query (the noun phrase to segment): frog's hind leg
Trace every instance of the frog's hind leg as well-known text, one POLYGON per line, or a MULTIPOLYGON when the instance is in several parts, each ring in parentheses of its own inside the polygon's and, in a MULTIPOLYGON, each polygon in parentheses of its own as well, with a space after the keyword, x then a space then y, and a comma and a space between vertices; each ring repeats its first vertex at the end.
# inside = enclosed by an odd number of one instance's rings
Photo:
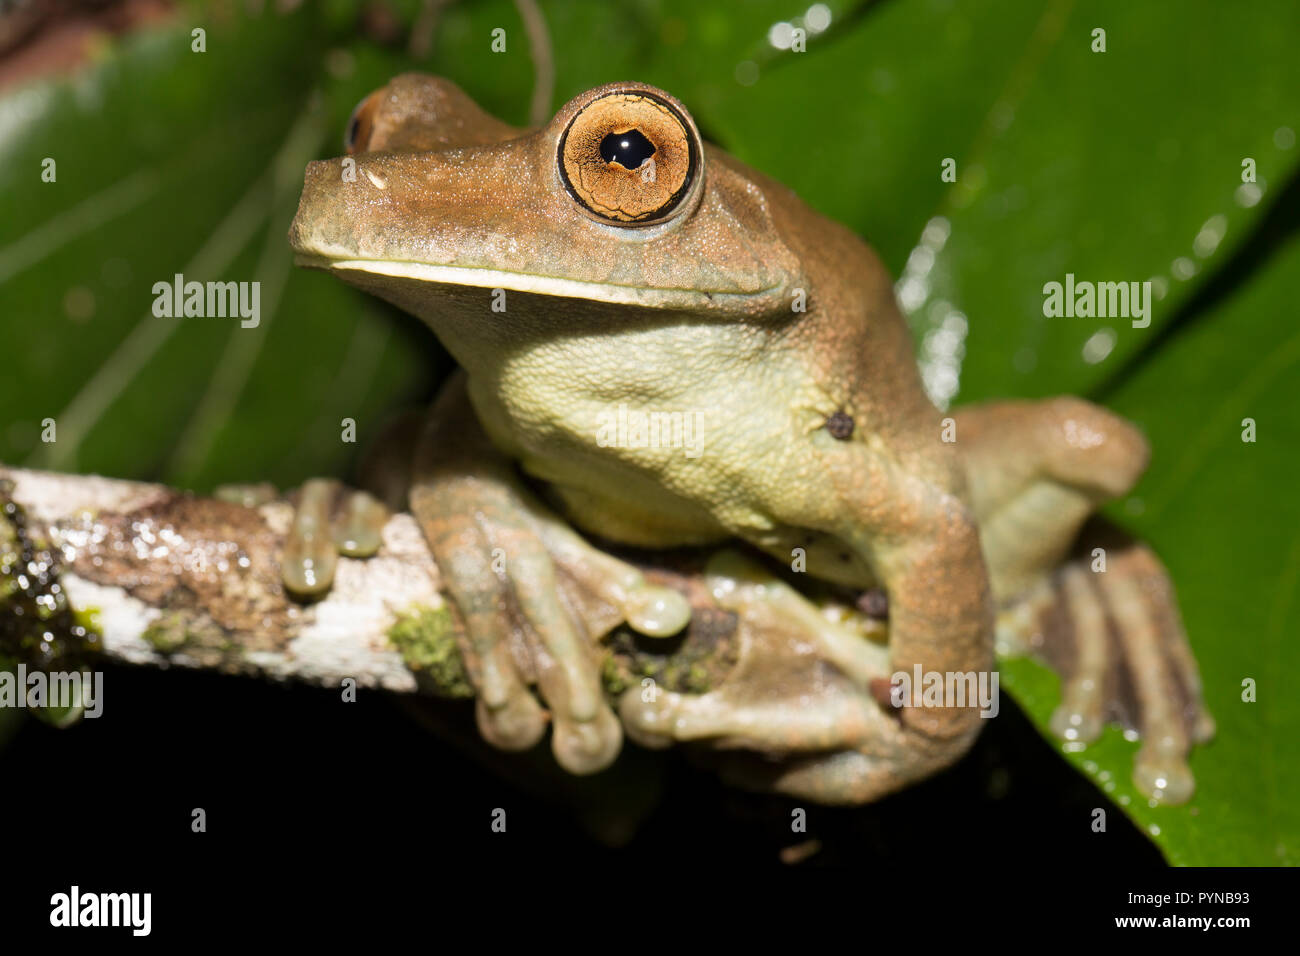
POLYGON ((1191 745, 1212 739, 1215 725, 1203 702, 1199 674, 1187 641, 1168 574, 1150 548, 1096 517, 1086 524, 1070 557, 1026 594, 1005 604, 998 620, 999 651, 1006 654, 1031 653, 1062 675, 1062 700, 1049 722, 1053 732, 1064 741, 1086 744, 1098 738, 1106 721, 1121 723, 1143 741, 1135 760, 1133 778, 1138 789, 1152 799, 1172 804, 1185 803, 1194 791, 1194 779, 1186 760, 1191 745))
POLYGON ((776 793, 825 805, 860 805, 900 788, 913 779, 919 779, 922 775, 899 777, 885 762, 857 751, 845 750, 794 758, 776 763, 754 753, 734 752, 719 755, 713 766, 722 780, 743 789, 776 793))
POLYGON ((1108 719, 1135 728, 1144 741, 1135 761, 1134 782, 1149 797, 1177 804, 1190 798, 1194 783, 1185 759, 1192 743, 1210 739, 1214 723, 1202 704, 1197 666, 1187 642, 1167 572, 1149 548, 1102 521, 1088 518, 1101 503, 1128 492, 1145 468, 1149 454, 1146 442, 1133 426, 1104 409, 1078 399, 1058 398, 1040 402, 1013 402, 970 407, 956 412, 957 435, 999 612, 999 652, 1029 651, 1045 658, 1063 677, 1062 701, 1051 720, 1052 731, 1070 743, 1095 741, 1108 719))
POLYGON ((1127 492, 1144 471, 1149 457, 1147 442, 1131 424, 1100 407, 1076 398, 1064 397, 1035 402, 1004 402, 967 407, 955 411, 957 446, 965 466, 968 487, 995 598, 1002 599, 1024 592, 1066 556, 1085 520, 1103 503, 1127 492))
POLYGON ((719 686, 700 696, 633 687, 620 698, 619 711, 629 737, 646 746, 666 746, 673 742, 694 743, 728 781, 750 789, 779 792, 835 804, 859 804, 879 798, 956 761, 978 733, 978 719, 961 732, 940 737, 919 733, 905 725, 897 708, 910 697, 902 692, 894 704, 890 653, 852 612, 831 617, 765 568, 733 552, 723 552, 708 564, 708 579, 717 603, 736 613, 742 648, 737 666, 719 686))

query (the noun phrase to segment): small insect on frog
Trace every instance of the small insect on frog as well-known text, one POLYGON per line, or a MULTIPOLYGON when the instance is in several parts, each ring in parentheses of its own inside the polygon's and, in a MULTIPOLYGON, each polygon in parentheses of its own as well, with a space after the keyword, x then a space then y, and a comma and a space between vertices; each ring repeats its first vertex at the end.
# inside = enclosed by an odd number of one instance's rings
MULTIPOLYGON (((487 115, 448 80, 403 74, 362 102, 348 126, 346 158, 310 163, 290 240, 301 264, 323 269, 424 319, 460 365, 404 456, 410 465, 409 506, 424 532, 466 636, 462 648, 484 737, 502 749, 532 748, 551 724, 554 756, 572 773, 595 773, 615 759, 626 733, 643 742, 707 741, 778 757, 736 766, 739 782, 835 804, 871 801, 952 764, 971 744, 981 725, 977 707, 891 698, 878 685, 897 673, 989 674, 997 637, 1051 645, 1065 681, 1053 727, 1065 739, 1088 742, 1115 716, 1142 732, 1133 776, 1141 791, 1170 803, 1188 800, 1194 788, 1186 754, 1213 731, 1165 570, 1144 545, 1113 538, 1105 574, 1072 557, 1091 513, 1135 484, 1149 457, 1143 436, 1107 410, 1070 397, 959 408, 948 426, 921 386, 911 340, 885 269, 867 244, 783 187, 702 140, 687 109, 667 92, 636 82, 613 83, 579 94, 538 130, 516 129, 487 115), (853 687, 851 693, 822 694, 815 683, 748 700, 720 693, 604 696, 594 649, 612 622, 591 620, 563 596, 562 580, 583 589, 642 635, 669 636, 688 624, 690 604, 596 542, 643 549, 703 548, 731 542, 788 567, 801 554, 808 578, 875 595, 888 614, 888 646, 875 645, 847 622, 822 614, 793 587, 738 585, 724 598, 741 618, 780 607, 807 647, 853 687), (696 451, 609 439, 600 425, 617 408, 697 414, 703 425, 696 451)), ((284 557, 285 584, 300 594, 329 589, 331 497, 309 485, 284 557)), ((374 551, 376 534, 352 533, 353 552, 374 551)), ((369 527, 354 499, 343 522, 369 527)))

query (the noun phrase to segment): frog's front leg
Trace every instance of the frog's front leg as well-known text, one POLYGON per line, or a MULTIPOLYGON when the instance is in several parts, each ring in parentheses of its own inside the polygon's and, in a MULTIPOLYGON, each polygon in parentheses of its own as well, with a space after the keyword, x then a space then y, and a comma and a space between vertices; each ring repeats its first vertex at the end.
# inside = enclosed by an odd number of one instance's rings
POLYGON ((1184 633, 1170 577, 1150 548, 1096 519, 1084 523, 1100 504, 1129 490, 1145 468, 1149 452, 1143 438, 1131 425, 1103 409, 1078 399, 1058 398, 1040 402, 1011 402, 972 407, 956 412, 958 445, 963 453, 999 609, 998 634, 1005 653, 1035 652, 1063 675, 1062 702, 1051 719, 1052 730, 1065 741, 1084 743, 1097 739, 1107 719, 1117 720, 1136 730, 1144 741, 1135 760, 1133 778, 1138 788, 1151 798, 1179 804, 1189 799, 1195 786, 1186 758, 1192 743, 1209 740, 1215 727, 1202 702, 1198 669, 1184 633))
POLYGON ((465 623, 462 653, 476 696, 478 727, 488 741, 504 749, 525 749, 538 742, 548 719, 528 686, 536 683, 550 711, 553 750, 560 764, 573 773, 591 773, 608 766, 621 748, 622 732, 600 688, 595 641, 621 620, 648 636, 668 636, 681 630, 690 619, 689 603, 677 591, 648 584, 640 571, 595 549, 534 498, 483 432, 468 401, 463 373, 457 373, 436 403, 415 454, 410 506, 428 541, 453 605, 465 623))

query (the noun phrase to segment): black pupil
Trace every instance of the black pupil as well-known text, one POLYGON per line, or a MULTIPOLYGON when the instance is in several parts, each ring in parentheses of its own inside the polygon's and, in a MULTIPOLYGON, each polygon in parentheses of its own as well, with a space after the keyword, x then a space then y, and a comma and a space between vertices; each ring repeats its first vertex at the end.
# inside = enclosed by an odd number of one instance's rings
POLYGON ((604 138, 600 145, 600 154, 607 163, 617 162, 627 170, 637 170, 645 160, 652 156, 656 151, 654 146, 637 128, 620 133, 611 133, 604 138))

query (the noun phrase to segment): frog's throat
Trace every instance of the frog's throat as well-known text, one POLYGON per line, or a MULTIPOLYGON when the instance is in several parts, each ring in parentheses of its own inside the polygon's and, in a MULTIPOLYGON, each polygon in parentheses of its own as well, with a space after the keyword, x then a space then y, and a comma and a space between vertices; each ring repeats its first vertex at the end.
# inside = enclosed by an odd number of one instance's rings
POLYGON ((725 310, 728 306, 751 307, 768 299, 780 300, 784 290, 779 285, 748 292, 707 291, 696 288, 650 288, 513 272, 487 268, 432 264, 406 261, 355 259, 335 259, 309 254, 299 254, 295 259, 299 265, 324 269, 337 273, 345 280, 350 272, 399 278, 434 285, 489 288, 652 308, 709 308, 725 310))

